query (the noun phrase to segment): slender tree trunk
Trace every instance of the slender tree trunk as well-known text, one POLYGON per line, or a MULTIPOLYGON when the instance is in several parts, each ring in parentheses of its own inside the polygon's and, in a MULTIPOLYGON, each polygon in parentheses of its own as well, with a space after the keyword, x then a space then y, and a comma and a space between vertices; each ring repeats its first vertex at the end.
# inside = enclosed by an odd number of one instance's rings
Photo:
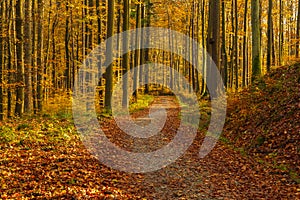
MULTIPOLYGON (((172 69, 171 69, 173 66, 173 58, 172 53, 171 53, 170 54, 170 77, 169 84, 170 88, 173 88, 173 79, 172 75, 173 77, 172 69)), ((171 52, 172 52, 173 52, 172 37, 172 33, 171 31, 167 31, 169 32, 168 36, 169 46, 171 50, 171 52)), ((168 29, 171 30, 172 28, 171 14, 169 11, 169 9, 167 9, 168 21, 168 29)), ((192 70, 192 65, 190 65, 190 70, 192 70)), ((193 33, 193 28, 191 28, 192 30, 192 35, 193 33)), ((190 82, 191 80, 191 76, 190 77, 190 82)), ((192 55, 192 59, 194 58, 192 55)), ((191 20, 193 20, 192 17, 191 20)), ((191 73, 189 74, 191 75, 191 73)))
POLYGON ((231 29, 233 34, 231 35, 230 42, 231 51, 230 68, 230 88, 232 89, 234 86, 234 73, 235 65, 234 67, 235 61, 235 39, 234 35, 235 27, 235 19, 234 17, 235 13, 233 7, 234 9, 234 0, 232 0, 231 3, 232 3, 231 16, 231 29))
POLYGON ((259 9, 259 0, 251 0, 251 7, 252 13, 251 13, 252 33, 252 80, 254 80, 260 77, 261 77, 262 73, 261 60, 261 36, 260 31, 261 31, 260 27, 260 23, 259 18, 260 20, 259 9))
POLYGON ((248 53, 247 47, 248 31, 247 32, 248 24, 247 26, 248 22, 247 18, 248 14, 248 0, 245 0, 244 17, 244 26, 243 47, 243 68, 242 85, 243 87, 247 86, 248 66, 248 56, 247 51, 248 53))
POLYGON ((44 72, 43 53, 43 27, 44 11, 44 7, 43 0, 38 0, 38 30, 37 47, 38 51, 37 58, 37 98, 37 104, 38 112, 42 112, 43 108, 43 76, 44 72))
MULTIPOLYGON (((124 8, 123 15, 123 30, 124 32, 129 30, 130 11, 130 0, 124 0, 123 3, 123 10, 124 8)), ((126 79, 123 79, 123 90, 122 105, 124 108, 127 107, 128 103, 128 97, 127 99, 128 93, 128 78, 124 78, 126 79)), ((127 53, 123 55, 123 60, 122 64, 124 72, 124 74, 130 70, 129 55, 131 54, 127 53)), ((123 44, 123 52, 127 52, 129 49, 129 37, 127 33, 124 35, 123 44)))
MULTIPOLYGON (((139 81, 143 87, 143 76, 145 72, 144 71, 143 65, 145 64, 145 49, 143 48, 141 48, 140 53, 140 64, 139 77, 139 81)), ((141 7, 141 28, 144 28, 146 24, 145 17, 145 4, 142 4, 141 7)), ((141 47, 144 46, 146 37, 145 36, 145 32, 143 29, 141 32, 141 38, 140 43, 141 43, 140 45, 141 47)))
POLYGON ((70 15, 70 22, 72 26, 71 27, 71 58, 71 62, 70 81, 70 87, 71 91, 74 85, 75 81, 75 80, 77 69, 78 63, 77 65, 75 54, 75 38, 76 34, 74 30, 75 29, 73 25, 74 23, 73 15, 73 11, 71 8, 70 15))
MULTIPOLYGON (((51 37, 51 12, 48 12, 47 27, 46 34, 47 32, 47 37, 45 54, 43 60, 44 58, 44 66, 45 64, 44 71, 44 82, 45 84, 43 90, 44 96, 44 100, 47 100, 49 95, 49 91, 51 88, 50 84, 47 83, 51 82, 51 76, 48 76, 48 72, 51 70, 49 68, 50 64, 49 60, 50 55, 51 37), (48 77, 50 78, 47 78, 48 77)), ((51 9, 53 9, 52 4, 52 0, 49 0, 49 5, 47 6, 51 9)))
POLYGON ((234 33, 235 31, 234 44, 234 54, 235 60, 234 64, 235 68, 235 90, 238 91, 239 85, 239 74, 238 61, 239 57, 238 40, 238 4, 237 6, 238 1, 236 0, 234 0, 235 19, 235 27, 234 33))
MULTIPOLYGON (((71 88, 71 75, 70 70, 71 72, 70 61, 70 57, 69 44, 70 38, 69 27, 70 21, 69 16, 66 17, 65 32, 65 56, 66 60, 65 75, 64 73, 66 83, 65 83, 67 91, 69 91, 71 88)), ((66 11, 68 14, 69 10, 69 6, 67 2, 66 4, 66 11)))
POLYGON ((0 18, 1 16, 0 23, 0 120, 1 122, 4 118, 4 90, 3 73, 4 68, 3 61, 3 57, 4 53, 3 42, 4 24, 5 14, 4 16, 5 5, 4 7, 5 3, 3 0, 1 3, 0 1, 0 18))
POLYGON ((284 38, 284 34, 283 30, 284 26, 283 17, 283 2, 284 1, 280 0, 280 6, 279 4, 280 9, 279 14, 280 14, 279 25, 279 53, 278 57, 279 61, 279 65, 282 65, 283 63, 282 56, 283 58, 283 52, 284 38))
POLYGON ((225 88, 229 87, 228 86, 227 84, 228 82, 228 61, 226 47, 226 2, 223 1, 222 4, 222 64, 224 68, 224 75, 223 79, 225 88))
POLYGON ((88 46, 89 50, 92 50, 93 48, 94 37, 93 24, 94 24, 93 21, 94 21, 93 18, 95 14, 94 11, 94 0, 90 0, 88 1, 89 5, 89 16, 92 18, 89 20, 88 33, 88 46))
POLYGON ((37 70, 38 72, 37 65, 37 42, 36 38, 37 32, 37 22, 38 20, 36 15, 37 13, 37 4, 36 0, 32 0, 32 70, 33 68, 32 75, 32 81, 33 105, 34 112, 36 115, 38 111, 37 94, 37 70))
POLYGON ((268 38, 267 55, 267 72, 269 72, 271 68, 272 62, 272 51, 273 35, 273 25, 272 14, 273 4, 273 0, 269 0, 268 17, 268 29, 267 34, 268 38))
POLYGON ((24 53, 23 42, 23 14, 23 9, 22 4, 23 6, 23 1, 21 0, 17 0, 16 3, 16 33, 17 41, 16 45, 17 55, 17 82, 16 95, 16 99, 15 114, 18 116, 22 116, 23 112, 24 100, 24 86, 25 82, 24 65, 24 56, 23 51, 24 53))
MULTIPOLYGON (((117 10, 117 34, 121 33, 122 27, 122 12, 120 6, 119 6, 117 10)), ((117 81, 119 81, 122 77, 122 59, 117 59, 116 67, 117 67, 116 71, 117 81)), ((118 58, 121 57, 121 47, 122 49, 121 42, 121 36, 119 36, 118 35, 116 44, 117 46, 118 58)), ((121 5, 121 0, 118 0, 118 5, 121 5)))
MULTIPOLYGON (((150 15, 151 11, 150 13, 151 6, 151 2, 150 0, 146 0, 146 14, 145 12, 146 18, 146 25, 144 26, 149 27, 150 27, 151 13, 150 15)), ((146 49, 145 52, 145 63, 148 63, 150 58, 150 53, 149 49, 146 49)), ((149 71, 145 70, 145 81, 146 83, 149 82, 149 71)), ((149 35, 145 35, 146 39, 146 41, 145 41, 148 47, 150 44, 150 39, 149 35)), ((148 94, 149 92, 149 84, 146 84, 145 87, 145 93, 148 94)), ((144 33, 147 34, 149 33, 144 33)))
MULTIPOLYGON (((7 67, 8 71, 7 76, 8 81, 7 100, 7 117, 10 118, 12 117, 12 85, 14 80, 13 79, 12 73, 14 64, 13 63, 13 49, 12 45, 13 41, 13 37, 7 37, 7 50, 8 54, 7 59, 7 67)), ((12 8, 13 10, 13 6, 12 2, 8 1, 7 7, 8 25, 8 35, 14 35, 13 31, 14 29, 14 23, 11 19, 13 18, 13 13, 12 8)))
POLYGON ((100 44, 102 40, 101 38, 102 36, 102 24, 101 19, 102 15, 101 8, 102 10, 101 5, 102 2, 98 0, 96 0, 96 6, 97 22, 97 30, 98 28, 97 37, 97 43, 100 44))
MULTIPOLYGON (((52 88, 52 92, 55 93, 55 92, 58 88, 58 83, 57 78, 58 80, 57 73, 56 50, 56 43, 55 30, 58 23, 58 18, 57 13, 54 17, 52 24, 51 34, 52 46, 52 64, 52 83, 53 87, 52 88)), ((56 8, 56 12, 58 12, 57 10, 56 8)))
MULTIPOLYGON (((111 40, 106 43, 106 65, 109 65, 106 70, 106 74, 105 79, 106 77, 105 94, 105 108, 109 113, 111 110, 111 102, 113 86, 113 63, 112 65, 113 57, 113 40, 112 42, 111 40)), ((114 30, 114 16, 115 16, 114 12, 115 4, 115 0, 109 0, 108 3, 108 7, 107 26, 107 39, 113 36, 114 30)))
MULTIPOLYGON (((86 24, 85 20, 82 20, 82 31, 81 29, 82 33, 82 63, 84 59, 86 54, 86 38, 85 40, 86 36, 86 24)), ((83 7, 82 8, 82 19, 85 19, 87 14, 86 7, 87 6, 85 2, 86 2, 86 0, 82 0, 83 7)))
MULTIPOLYGON (((210 12, 209 17, 210 17, 208 26, 212 28, 209 28, 208 36, 208 40, 207 45, 210 47, 207 49, 211 50, 209 52, 217 68, 220 69, 220 18, 220 0, 210 0, 210 12)), ((209 79, 207 80, 213 91, 209 91, 212 98, 216 96, 218 84, 220 83, 216 83, 216 81, 212 76, 211 68, 209 64, 208 67, 209 65, 208 76, 209 79)))
MULTIPOLYGON (((203 51, 202 56, 203 62, 204 60, 203 64, 202 77, 202 81, 201 96, 204 96, 206 93, 207 74, 207 64, 206 59, 209 59, 206 57, 206 53, 207 52, 203 51)), ((205 33, 205 24, 206 20, 205 15, 205 0, 202 0, 201 15, 202 27, 201 25, 202 39, 202 46, 204 50, 206 46, 205 33)))
POLYGON ((32 91, 32 77, 31 73, 32 69, 32 46, 31 41, 32 36, 31 25, 31 11, 30 0, 25 0, 25 20, 26 18, 25 22, 24 33, 25 40, 24 38, 25 43, 24 47, 25 53, 25 61, 24 59, 25 65, 25 83, 26 87, 25 91, 24 110, 25 112, 30 113, 31 113, 33 108, 32 91))
POLYGON ((296 57, 299 58, 300 56, 299 57, 300 53, 299 55, 300 47, 300 0, 298 0, 298 10, 297 19, 297 23, 296 38, 297 36, 296 40, 297 38, 296 49, 296 57))
POLYGON ((134 77, 133 90, 135 90, 133 94, 134 99, 137 100, 138 96, 138 90, 139 76, 139 72, 138 67, 140 64, 140 47, 141 35, 141 31, 138 29, 141 28, 141 3, 137 3, 136 24, 137 31, 136 32, 136 38, 135 62, 135 67, 133 71, 134 71, 134 77))

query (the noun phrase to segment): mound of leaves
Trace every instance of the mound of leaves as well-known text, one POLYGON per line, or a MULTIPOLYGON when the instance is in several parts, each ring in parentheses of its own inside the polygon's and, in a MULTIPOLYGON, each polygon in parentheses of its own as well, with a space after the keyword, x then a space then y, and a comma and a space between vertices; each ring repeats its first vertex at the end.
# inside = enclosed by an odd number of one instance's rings
POLYGON ((292 66, 281 67, 273 71, 267 76, 257 81, 249 88, 241 93, 237 96, 233 96, 229 98, 229 103, 227 121, 223 137, 234 146, 239 148, 242 152, 255 158, 259 162, 270 168, 271 173, 276 173, 286 174, 287 177, 296 183, 300 184, 300 92, 300 64, 296 64, 292 66))

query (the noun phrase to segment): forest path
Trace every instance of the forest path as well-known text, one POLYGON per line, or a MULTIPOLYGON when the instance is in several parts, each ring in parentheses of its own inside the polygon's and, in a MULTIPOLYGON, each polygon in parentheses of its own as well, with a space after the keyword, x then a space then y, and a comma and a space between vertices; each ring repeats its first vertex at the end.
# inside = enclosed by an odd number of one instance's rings
MULTIPOLYGON (((297 189, 286 179, 285 175, 275 174, 271 174, 268 169, 254 161, 250 157, 244 156, 240 152, 229 147, 224 142, 219 142, 209 155, 202 159, 199 158, 199 151, 205 134, 199 131, 191 147, 175 162, 160 170, 139 175, 139 181, 131 184, 134 185, 135 190, 143 191, 140 196, 149 199, 258 199, 262 198, 267 199, 296 199, 297 193, 297 189)), ((122 138, 121 140, 132 145, 127 146, 129 150, 137 152, 152 151, 159 149, 168 144, 176 134, 177 129, 180 123, 180 119, 179 115, 180 109, 175 97, 169 96, 160 96, 155 99, 153 105, 167 108, 167 120, 161 132, 160 136, 147 139, 147 142, 133 142, 130 138, 117 136, 117 138, 122 138)), ((147 109, 133 114, 134 119, 140 117, 139 123, 148 123, 149 119, 148 116, 149 110, 147 109)), ((124 185, 124 189, 129 186, 124 185)), ((110 126, 113 126, 110 122, 110 126)))
MULTIPOLYGON (((0 195, 1 199, 86 199, 295 199, 299 198, 299 187, 291 182, 284 174, 272 174, 267 168, 248 157, 220 142, 216 146, 209 155, 202 159, 198 156, 201 143, 204 137, 203 133, 199 131, 193 143, 183 155, 173 163, 159 170, 153 172, 136 174, 123 172, 113 169, 104 165, 91 155, 77 136, 70 136, 67 142, 62 142, 44 139, 51 130, 60 130, 59 126, 71 125, 63 118, 53 126, 53 122, 43 119, 42 123, 43 127, 40 131, 40 139, 34 143, 25 140, 16 144, 10 144, 0 143, 0 180, 1 184, 0 195)), ((166 107, 167 111, 167 118, 161 134, 150 138, 143 142, 134 140, 118 128, 114 120, 106 118, 101 122, 108 138, 114 143, 129 151, 141 152, 146 151, 154 151, 170 143, 176 134, 180 121, 179 113, 180 109, 174 97, 156 97, 154 105, 166 107)), ((132 114, 133 118, 141 117, 140 121, 147 124, 149 111, 146 109, 132 114)))

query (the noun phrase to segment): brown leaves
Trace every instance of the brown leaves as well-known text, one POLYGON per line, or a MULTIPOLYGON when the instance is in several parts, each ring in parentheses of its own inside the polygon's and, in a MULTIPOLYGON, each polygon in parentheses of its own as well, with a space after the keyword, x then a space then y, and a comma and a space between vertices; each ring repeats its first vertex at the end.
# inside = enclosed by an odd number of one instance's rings
MULTIPOLYGON (((2 124, 6 131, 16 135, 12 141, 0 144, 0 194, 0 198, 18 199, 22 198, 33 199, 297 199, 300 194, 299 186, 290 178, 297 179, 297 173, 286 174, 285 168, 299 165, 295 152, 299 152, 298 137, 294 130, 299 130, 298 113, 290 103, 297 101, 289 100, 287 104, 277 96, 277 100, 265 96, 251 97, 253 93, 249 92, 242 97, 236 97, 229 109, 230 113, 227 122, 225 135, 238 147, 247 147, 236 149, 228 144, 220 142, 210 154, 202 160, 197 156, 206 130, 199 132, 197 138, 185 154, 174 163, 158 171, 145 174, 130 174, 117 171, 107 167, 98 162, 84 147, 69 120, 62 120, 46 118, 26 121, 29 126, 20 126, 19 130, 15 130, 16 124, 25 124, 23 120, 9 122, 2 124), (257 156, 261 159, 260 163, 245 154, 250 152, 250 156, 257 156), (274 169, 273 159, 278 167, 274 169), (274 109, 276 109, 276 115, 272 115, 274 109), (280 102, 280 106, 276 106, 276 102, 280 102), (272 165, 266 164, 268 160, 272 165)), ((180 122, 178 115, 179 110, 175 105, 168 113, 168 118, 161 135, 153 138, 142 144, 138 150, 148 151, 157 149, 167 144, 172 140, 180 122)), ((116 126, 112 119, 105 119, 103 124, 111 141, 127 150, 137 150, 131 138, 125 135, 116 126)), ((132 114, 136 117, 147 115, 148 110, 132 114)), ((288 92, 290 96, 295 88, 288 92)), ((274 91, 271 95, 278 95, 274 91)), ((296 167, 295 173, 300 169, 296 167)), ((272 87, 273 83, 266 87, 272 87)))
POLYGON ((298 106, 300 98, 300 94, 299 90, 300 86, 297 80, 299 77, 299 65, 295 65, 288 67, 283 67, 271 72, 271 75, 266 77, 240 94, 238 103, 235 98, 229 102, 229 113, 227 121, 231 122, 226 124, 224 136, 228 138, 236 146, 245 149, 246 153, 254 157, 260 162, 270 167, 269 173, 279 173, 284 172, 288 178, 283 180, 287 180, 300 183, 290 175, 293 173, 300 174, 300 153, 299 149, 300 143, 300 114, 298 106), (253 90, 261 90, 259 94, 253 90))

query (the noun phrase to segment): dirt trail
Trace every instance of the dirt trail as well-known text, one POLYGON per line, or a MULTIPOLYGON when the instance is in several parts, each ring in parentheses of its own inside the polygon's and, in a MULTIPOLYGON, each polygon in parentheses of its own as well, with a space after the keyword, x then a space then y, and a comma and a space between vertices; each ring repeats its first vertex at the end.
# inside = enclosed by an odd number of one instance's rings
MULTIPOLYGON (((142 174, 140 183, 135 183, 135 188, 144 191, 145 198, 156 199, 295 199, 300 198, 299 187, 287 179, 285 175, 275 174, 269 174, 268 169, 263 167, 249 157, 243 156, 238 152, 219 142, 212 152, 202 160, 198 156, 199 149, 204 137, 203 133, 199 132, 197 137, 186 153, 174 163, 160 170, 150 173, 142 174)), ((170 142, 175 135, 180 122, 178 115, 180 111, 174 97, 157 97, 154 104, 167 108, 168 117, 160 136, 151 138, 145 142, 132 142, 136 147, 132 146, 128 150, 141 151, 146 151, 155 150, 162 147, 170 142)), ((149 111, 145 110, 134 114, 134 117, 141 117, 146 121, 150 120, 146 117, 149 111)))
MULTIPOLYGON (((78 137, 74 137, 67 143, 62 143, 46 141, 38 144, 28 144, 28 147, 13 145, 1 146, 0 151, 1 157, 0 162, 0 179, 1 183, 0 194, 0 199, 27 199, 144 199, 276 199, 300 199, 299 186, 292 182, 283 174, 270 174, 268 169, 247 157, 219 142, 210 154, 203 159, 198 158, 199 149, 205 134, 199 132, 193 143, 185 153, 177 161, 162 169, 148 173, 134 174, 117 171, 102 164, 89 153, 78 137)), ((155 99, 154 105, 166 107, 167 111, 167 119, 161 133, 148 139, 135 140, 120 130, 112 119, 103 119, 102 126, 111 141, 129 151, 142 152, 154 151, 170 143, 176 134, 180 122, 178 105, 173 97, 159 97, 155 99)), ((140 117, 139 123, 149 124, 148 109, 132 114, 136 118, 140 117)))

